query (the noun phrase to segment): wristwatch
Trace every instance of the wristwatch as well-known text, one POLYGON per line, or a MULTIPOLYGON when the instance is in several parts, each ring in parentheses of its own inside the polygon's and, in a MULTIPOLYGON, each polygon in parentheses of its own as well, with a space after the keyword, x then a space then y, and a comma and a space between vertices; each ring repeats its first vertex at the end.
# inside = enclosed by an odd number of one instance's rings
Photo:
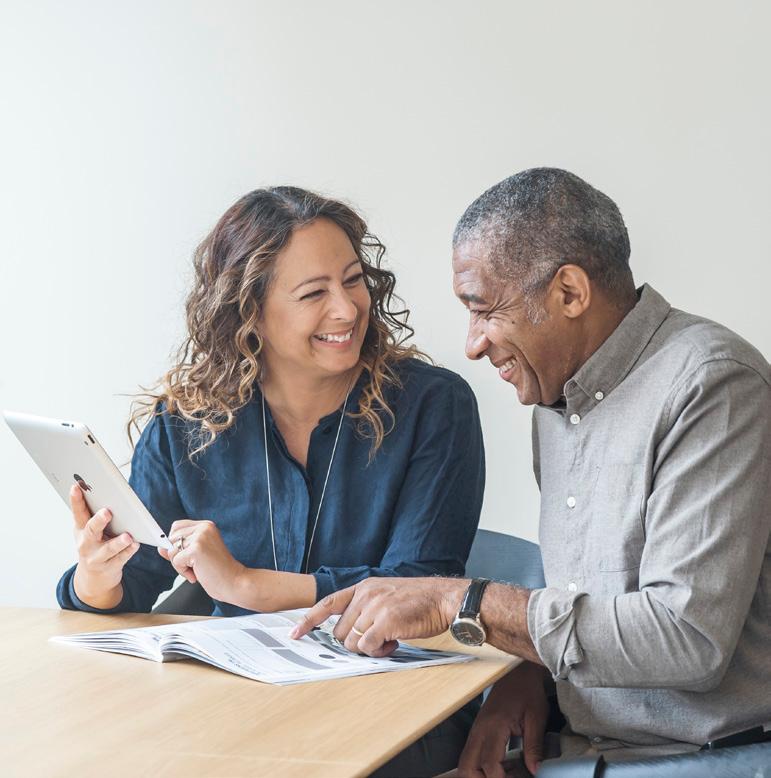
POLYGON ((472 580, 467 590, 457 615, 450 626, 450 632, 454 639, 465 645, 472 646, 480 646, 486 641, 486 631, 480 620, 480 612, 482 597, 485 589, 490 580, 483 578, 477 578, 472 580))

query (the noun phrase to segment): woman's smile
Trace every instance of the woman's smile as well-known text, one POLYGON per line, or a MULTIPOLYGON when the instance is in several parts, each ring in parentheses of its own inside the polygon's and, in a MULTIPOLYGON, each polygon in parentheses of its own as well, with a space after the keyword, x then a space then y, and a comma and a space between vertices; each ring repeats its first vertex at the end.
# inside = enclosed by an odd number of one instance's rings
POLYGON ((330 333, 323 333, 314 335, 313 338, 328 347, 336 348, 340 349, 349 347, 352 343, 355 326, 347 330, 330 333))

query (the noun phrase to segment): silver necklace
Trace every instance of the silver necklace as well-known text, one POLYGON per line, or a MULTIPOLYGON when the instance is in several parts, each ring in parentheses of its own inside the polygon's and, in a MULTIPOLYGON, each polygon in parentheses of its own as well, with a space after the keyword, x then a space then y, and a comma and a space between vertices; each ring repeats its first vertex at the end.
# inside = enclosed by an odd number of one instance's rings
MULTIPOLYGON (((317 510, 308 547, 304 573, 308 574, 311 550, 331 470, 335 455, 348 401, 353 385, 351 385, 346 395, 342 409, 336 435, 317 510)), ((278 571, 272 503, 271 486, 267 441, 265 403, 264 393, 262 393, 262 415, 267 488, 268 494, 269 513, 272 547, 275 571, 278 571)))

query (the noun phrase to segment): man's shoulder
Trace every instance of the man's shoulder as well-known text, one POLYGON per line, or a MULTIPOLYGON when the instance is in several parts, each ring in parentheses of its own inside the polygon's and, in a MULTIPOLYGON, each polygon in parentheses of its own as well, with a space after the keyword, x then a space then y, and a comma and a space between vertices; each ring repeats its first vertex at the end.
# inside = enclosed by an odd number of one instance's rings
POLYGON ((671 364, 682 377, 712 363, 730 362, 757 373, 766 384, 771 384, 768 363, 760 351, 739 335, 718 322, 677 309, 672 308, 651 342, 648 351, 671 364))

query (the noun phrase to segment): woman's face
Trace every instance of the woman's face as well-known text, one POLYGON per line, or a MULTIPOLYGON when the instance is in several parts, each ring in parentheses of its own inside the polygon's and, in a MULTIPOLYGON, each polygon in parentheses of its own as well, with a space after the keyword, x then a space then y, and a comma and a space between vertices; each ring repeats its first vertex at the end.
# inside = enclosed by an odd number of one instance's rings
POLYGON ((278 370, 294 372, 321 378, 344 373, 357 366, 367 328, 371 301, 363 276, 361 263, 346 233, 330 220, 321 218, 294 231, 287 245, 278 256, 272 281, 264 304, 260 332, 264 342, 263 355, 268 373, 278 370))

